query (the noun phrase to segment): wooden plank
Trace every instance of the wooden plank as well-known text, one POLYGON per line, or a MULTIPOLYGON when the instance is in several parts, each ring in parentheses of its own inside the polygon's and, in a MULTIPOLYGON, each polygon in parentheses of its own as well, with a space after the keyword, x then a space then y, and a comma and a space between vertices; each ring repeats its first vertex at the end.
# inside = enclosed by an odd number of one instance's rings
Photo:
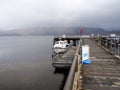
POLYGON ((86 90, 120 90, 120 60, 118 59, 113 55, 109 53, 100 46, 96 44, 94 40, 90 39, 84 39, 84 44, 86 44, 90 46, 90 51, 91 61, 92 61, 90 65, 83 65, 83 70, 82 68, 83 76, 83 89, 86 90))

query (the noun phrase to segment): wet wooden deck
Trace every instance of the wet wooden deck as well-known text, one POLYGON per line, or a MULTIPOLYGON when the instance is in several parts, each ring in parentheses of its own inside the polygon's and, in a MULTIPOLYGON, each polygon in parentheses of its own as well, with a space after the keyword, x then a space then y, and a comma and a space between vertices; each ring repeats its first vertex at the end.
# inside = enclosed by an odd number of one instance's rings
POLYGON ((120 90, 120 59, 117 58, 113 55, 109 53, 104 49, 100 46, 96 44, 94 40, 90 39, 85 39, 83 40, 84 44, 86 44, 90 46, 90 50, 91 64, 87 65, 83 65, 82 71, 84 72, 82 72, 83 78, 83 85, 82 83, 83 87, 82 86, 83 90, 120 90))
POLYGON ((68 48, 67 52, 61 54, 57 54, 54 58, 53 62, 53 66, 57 68, 70 68, 71 64, 72 64, 75 52, 77 47, 75 46, 70 46, 72 47, 68 48))

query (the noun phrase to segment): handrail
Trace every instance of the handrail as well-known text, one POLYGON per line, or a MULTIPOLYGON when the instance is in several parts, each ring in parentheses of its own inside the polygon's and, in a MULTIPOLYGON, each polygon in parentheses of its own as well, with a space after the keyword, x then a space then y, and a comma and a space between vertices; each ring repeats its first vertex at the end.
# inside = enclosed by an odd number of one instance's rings
POLYGON ((68 75, 65 85, 63 90, 72 90, 73 83, 74 79, 75 72, 77 68, 78 55, 80 50, 80 43, 79 43, 76 51, 75 56, 73 60, 73 62, 68 75))

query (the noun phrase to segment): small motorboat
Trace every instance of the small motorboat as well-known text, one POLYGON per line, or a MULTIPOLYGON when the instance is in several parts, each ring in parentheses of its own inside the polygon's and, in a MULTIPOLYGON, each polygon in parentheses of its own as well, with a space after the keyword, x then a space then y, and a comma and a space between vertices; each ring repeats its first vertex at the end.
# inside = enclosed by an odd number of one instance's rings
POLYGON ((56 41, 54 45, 54 53, 61 53, 66 52, 69 46, 70 46, 69 42, 68 44, 66 40, 62 41, 64 40, 59 40, 61 41, 56 41))

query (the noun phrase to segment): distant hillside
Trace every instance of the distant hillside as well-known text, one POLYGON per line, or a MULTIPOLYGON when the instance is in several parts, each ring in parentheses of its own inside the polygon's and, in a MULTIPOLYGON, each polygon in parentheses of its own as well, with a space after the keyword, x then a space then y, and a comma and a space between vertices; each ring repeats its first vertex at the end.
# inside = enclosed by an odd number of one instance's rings
MULTIPOLYGON (((86 35, 94 34, 95 35, 99 35, 97 34, 104 35, 111 33, 110 32, 105 30, 101 28, 83 28, 83 34, 86 35)), ((80 33, 80 29, 78 28, 76 28, 73 33, 78 34, 80 33)))
POLYGON ((118 35, 120 35, 120 30, 113 30, 111 31, 110 32, 110 33, 114 33, 118 35))
MULTIPOLYGON (((59 35, 63 34, 72 35, 76 34, 74 35, 79 35, 80 33, 80 27, 51 27, 49 28, 41 28, 45 31, 43 32, 42 32, 38 29, 37 29, 29 34, 32 35, 41 35, 39 34, 46 35, 59 35)), ((103 35, 110 34, 110 32, 105 30, 101 28, 83 28, 83 34, 86 35, 94 34, 97 35, 98 34, 103 35)))
MULTIPOLYGON (((11 30, 5 31, 7 30, 3 31, 5 30, 0 30, 0 36, 25 36, 29 35, 33 36, 46 35, 60 35, 64 34, 71 35, 79 35, 80 33, 80 27, 41 27, 43 28, 36 27, 38 28, 33 28, 21 30, 11 30)), ((84 35, 88 35, 92 34, 96 35, 100 34, 98 35, 110 35, 108 34, 112 33, 120 35, 120 30, 118 30, 108 31, 101 28, 90 28, 84 27, 83 29, 83 33, 84 35)))
POLYGON ((21 36, 23 35, 17 32, 11 31, 6 31, 0 30, 0 36, 21 36))

